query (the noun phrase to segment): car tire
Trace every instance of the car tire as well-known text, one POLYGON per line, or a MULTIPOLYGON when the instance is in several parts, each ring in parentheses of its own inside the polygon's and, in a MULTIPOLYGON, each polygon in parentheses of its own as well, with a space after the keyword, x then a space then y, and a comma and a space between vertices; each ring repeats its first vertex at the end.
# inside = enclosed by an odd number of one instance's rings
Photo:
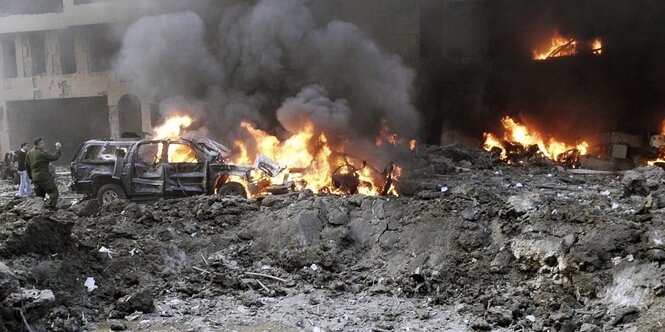
POLYGON ((99 189, 97 193, 97 197, 99 205, 103 206, 117 200, 126 199, 126 195, 123 189, 119 185, 115 184, 106 184, 99 189))
POLYGON ((244 187, 240 183, 234 182, 230 182, 224 184, 220 186, 219 190, 217 192, 218 195, 223 196, 236 196, 244 198, 248 198, 247 193, 247 192, 244 187))

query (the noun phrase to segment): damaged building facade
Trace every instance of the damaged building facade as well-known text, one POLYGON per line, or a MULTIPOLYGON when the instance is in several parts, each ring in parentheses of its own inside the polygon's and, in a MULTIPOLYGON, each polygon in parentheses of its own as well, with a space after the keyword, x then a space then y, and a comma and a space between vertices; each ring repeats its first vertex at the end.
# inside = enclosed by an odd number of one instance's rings
POLYGON ((16 149, 22 141, 31 142, 34 136, 42 136, 51 144, 59 139, 66 147, 70 155, 83 140, 92 138, 119 137, 124 133, 141 133, 150 128, 150 106, 147 96, 134 95, 129 84, 118 79, 113 70, 113 58, 120 46, 114 28, 134 20, 138 17, 127 17, 128 6, 137 6, 135 1, 109 1, 92 3, 82 0, 26 1, 26 5, 19 9, 6 11, 0 17, 0 76, 2 80, 0 87, 0 151, 5 152, 16 149))

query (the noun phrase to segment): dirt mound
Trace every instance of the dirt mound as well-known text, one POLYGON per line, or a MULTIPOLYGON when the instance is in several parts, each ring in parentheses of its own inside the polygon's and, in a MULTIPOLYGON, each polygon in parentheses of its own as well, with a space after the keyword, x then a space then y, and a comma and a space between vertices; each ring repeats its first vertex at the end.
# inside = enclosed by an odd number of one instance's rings
POLYGON ((121 201, 102 207, 83 202, 49 216, 34 212, 29 201, 7 204, 0 212, 3 257, 23 287, 53 291, 54 298, 46 315, 31 315, 30 324, 60 330, 94 329, 115 318, 114 324, 137 330, 160 330, 168 327, 183 330, 231 330, 243 325, 274 324, 288 330, 386 330, 407 328, 415 330, 586 330, 657 330, 657 318, 663 314, 664 234, 665 211, 659 201, 663 186, 655 170, 637 170, 648 175, 628 175, 624 181, 612 177, 576 176, 556 168, 519 168, 493 165, 487 154, 458 147, 422 149, 401 183, 412 191, 406 197, 340 197, 300 193, 255 200, 213 197, 196 197, 143 204, 121 201))

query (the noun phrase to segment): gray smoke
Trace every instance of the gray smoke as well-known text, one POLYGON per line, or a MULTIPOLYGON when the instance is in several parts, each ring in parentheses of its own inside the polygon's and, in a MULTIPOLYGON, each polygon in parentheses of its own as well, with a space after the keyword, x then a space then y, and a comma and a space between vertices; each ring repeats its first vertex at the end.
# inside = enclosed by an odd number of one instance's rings
POLYGON ((343 133, 344 130, 349 127, 349 121, 352 113, 346 100, 340 99, 334 101, 329 99, 327 91, 321 86, 317 85, 313 85, 304 88, 295 98, 290 98, 286 100, 282 107, 277 110, 277 118, 282 126, 289 132, 295 132, 300 128, 309 123, 325 132, 336 133, 343 133))
POLYGON ((144 93, 149 95, 174 96, 180 95, 189 96, 196 96, 200 92, 209 89, 220 89, 223 75, 221 67, 204 43, 204 24, 200 17, 192 12, 184 12, 160 16, 141 18, 129 29, 125 35, 119 61, 116 67, 118 74, 138 85, 144 93))
POLYGON ((160 100, 176 96, 204 105, 207 124, 212 132, 228 137, 242 120, 252 121, 266 129, 283 128, 291 132, 306 119, 316 125, 318 130, 356 137, 374 138, 380 131, 381 119, 385 119, 392 130, 408 139, 416 133, 419 121, 418 113, 411 103, 411 89, 415 74, 398 57, 385 54, 369 37, 353 24, 339 21, 324 21, 315 15, 310 0, 263 0, 255 2, 226 2, 216 5, 221 15, 215 32, 208 28, 209 22, 193 11, 142 18, 127 29, 116 68, 122 77, 131 80, 141 92, 160 100))

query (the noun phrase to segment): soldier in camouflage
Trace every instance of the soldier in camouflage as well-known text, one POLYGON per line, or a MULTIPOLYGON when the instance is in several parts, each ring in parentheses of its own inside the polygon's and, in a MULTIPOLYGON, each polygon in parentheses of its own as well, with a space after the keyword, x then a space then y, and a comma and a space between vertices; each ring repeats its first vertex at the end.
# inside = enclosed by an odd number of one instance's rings
POLYGON ((58 141, 55 145, 56 149, 55 153, 48 153, 45 149, 45 142, 41 137, 34 140, 34 147, 28 153, 26 157, 26 169, 34 185, 34 191, 37 197, 45 197, 48 195, 45 206, 49 211, 55 211, 59 195, 58 189, 54 179, 49 170, 49 163, 57 160, 62 156, 61 145, 58 141))

